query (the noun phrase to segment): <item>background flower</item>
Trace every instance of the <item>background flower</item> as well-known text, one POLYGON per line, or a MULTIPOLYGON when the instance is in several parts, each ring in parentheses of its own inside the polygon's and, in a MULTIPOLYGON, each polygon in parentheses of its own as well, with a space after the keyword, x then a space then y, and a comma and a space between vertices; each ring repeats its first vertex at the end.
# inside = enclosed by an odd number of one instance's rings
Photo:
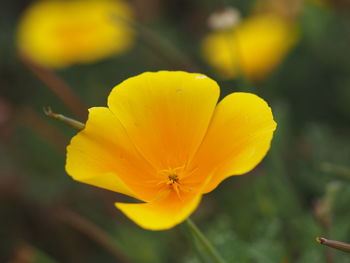
POLYGON ((239 24, 228 29, 212 32, 203 39, 202 48, 204 58, 216 69, 218 74, 225 78, 234 78, 242 75, 251 80, 259 80, 265 77, 273 71, 282 61, 289 51, 294 45, 298 36, 296 26, 291 22, 279 16, 271 14, 263 14, 259 15, 254 15, 245 19, 239 24))
POLYGON ((48 67, 65 67, 73 64, 90 63, 121 53, 128 49, 133 43, 134 35, 132 30, 128 25, 128 21, 132 19, 132 12, 129 6, 124 2, 120 0, 116 1, 108 0, 86 0, 88 1, 77 0, 69 1, 57 0, 51 1, 37 1, 27 8, 23 14, 18 26, 17 39, 17 44, 21 52, 28 56, 36 62, 48 67))

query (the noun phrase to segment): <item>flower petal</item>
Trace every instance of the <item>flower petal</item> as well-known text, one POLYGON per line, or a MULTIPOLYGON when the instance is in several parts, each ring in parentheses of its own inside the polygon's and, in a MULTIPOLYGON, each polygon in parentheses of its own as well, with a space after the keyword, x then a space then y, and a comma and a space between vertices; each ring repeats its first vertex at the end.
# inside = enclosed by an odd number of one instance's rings
POLYGON ((246 173, 255 167, 262 159, 266 154, 269 148, 273 133, 276 127, 271 110, 265 101, 254 94, 244 93, 233 93, 222 100, 218 105, 215 112, 207 134, 197 154, 192 163, 192 167, 197 167, 196 173, 191 179, 195 181, 204 181, 204 176, 212 176, 203 190, 203 193, 209 192, 216 188, 219 183, 226 178, 232 175, 238 175, 246 173))
POLYGON ((143 228, 151 230, 163 230, 171 228, 180 223, 190 216, 190 215, 197 207, 201 199, 201 195, 197 194, 187 194, 181 197, 181 201, 178 197, 175 192, 171 192, 168 196, 163 199, 155 201, 156 202, 138 204, 116 203, 116 207, 120 209, 123 213, 137 224, 143 228))
POLYGON ((159 169, 163 169, 174 168, 184 166, 189 159, 194 155, 205 134, 219 96, 219 87, 215 81, 203 75, 194 73, 161 71, 153 73, 149 72, 128 79, 117 86, 113 89, 108 99, 108 105, 111 110, 119 119, 136 146, 146 159, 159 169))
POLYGON ((118 120, 111 112, 108 108, 101 107, 89 108, 89 117, 85 129, 80 132, 72 139, 70 144, 67 148, 67 153, 66 170, 75 180, 138 198, 142 200, 151 200, 155 198, 156 193, 152 184, 148 183, 154 173, 151 167, 137 151, 128 137, 118 120))

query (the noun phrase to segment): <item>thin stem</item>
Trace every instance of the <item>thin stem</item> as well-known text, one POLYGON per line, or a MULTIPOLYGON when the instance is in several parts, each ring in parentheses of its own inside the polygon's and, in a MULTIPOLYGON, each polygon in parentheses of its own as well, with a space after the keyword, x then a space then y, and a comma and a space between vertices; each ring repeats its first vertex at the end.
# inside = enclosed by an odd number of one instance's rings
POLYGON ((45 84, 45 86, 51 90, 67 107, 75 115, 81 119, 85 120, 87 115, 86 107, 80 99, 75 93, 69 86, 69 85, 62 80, 55 72, 34 62, 27 56, 19 52, 18 57, 23 64, 41 81, 45 84))
POLYGON ((67 117, 61 114, 58 114, 53 112, 50 107, 46 107, 48 108, 44 108, 44 113, 48 116, 54 119, 58 120, 75 129, 79 131, 83 130, 85 127, 86 126, 82 123, 78 121, 67 117))
POLYGON ((67 141, 65 137, 61 131, 49 121, 40 114, 40 115, 30 107, 24 107, 20 112, 19 119, 22 125, 33 132, 37 134, 44 139, 60 153, 65 153, 66 150, 64 145, 65 145, 67 141))
POLYGON ((332 240, 327 239, 325 238, 320 237, 316 238, 316 240, 317 242, 328 247, 334 248, 345 252, 350 253, 350 244, 345 243, 343 242, 332 240))
POLYGON ((204 235, 190 218, 186 219, 186 224, 189 229, 195 240, 197 240, 207 253, 211 260, 210 262, 221 263, 225 263, 224 259, 223 259, 214 247, 210 242, 204 235))
MULTIPOLYGON (((326 247, 326 255, 327 263, 334 263, 334 251, 331 247, 327 246, 326 247)), ((328 236, 330 236, 330 222, 329 224, 323 225, 324 230, 324 234, 328 236)))

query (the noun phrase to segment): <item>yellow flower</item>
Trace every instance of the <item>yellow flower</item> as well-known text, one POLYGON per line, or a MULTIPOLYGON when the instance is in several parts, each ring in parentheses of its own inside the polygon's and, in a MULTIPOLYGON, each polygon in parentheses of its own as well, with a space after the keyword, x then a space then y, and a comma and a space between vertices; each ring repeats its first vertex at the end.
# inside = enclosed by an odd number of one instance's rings
POLYGON ((234 93, 226 97, 216 106, 219 95, 219 87, 216 82, 204 75, 194 73, 161 71, 154 73, 144 73, 126 80, 114 88, 108 97, 108 107, 94 107, 89 110, 89 118, 84 129, 73 138, 67 149, 66 171, 76 180, 130 196, 142 201, 142 203, 116 203, 117 207, 131 219, 143 228, 154 230, 168 229, 185 220, 197 207, 203 195, 215 189, 219 183, 229 176, 243 174, 251 170, 262 160, 269 148, 271 139, 276 126, 270 108, 264 100, 255 95, 247 93, 234 93))
POLYGON ((38 63, 48 67, 60 68, 74 64, 95 62, 96 61, 122 52, 131 46, 134 38, 133 31, 124 23, 132 18, 131 10, 128 5, 121 1, 103 0, 73 0, 69 1, 55 0, 42 0, 35 3, 28 8, 23 15, 18 26, 17 39, 18 48, 23 53, 38 63))
POLYGON ((235 28, 223 31, 219 31, 211 33, 205 37, 202 43, 202 49, 204 58, 215 68, 222 77, 227 78, 235 78, 241 74, 251 80, 258 80, 263 78, 273 71, 274 68, 278 66, 284 57, 296 42, 297 34, 295 26, 277 16, 269 14, 270 15, 256 15, 246 19, 235 28))

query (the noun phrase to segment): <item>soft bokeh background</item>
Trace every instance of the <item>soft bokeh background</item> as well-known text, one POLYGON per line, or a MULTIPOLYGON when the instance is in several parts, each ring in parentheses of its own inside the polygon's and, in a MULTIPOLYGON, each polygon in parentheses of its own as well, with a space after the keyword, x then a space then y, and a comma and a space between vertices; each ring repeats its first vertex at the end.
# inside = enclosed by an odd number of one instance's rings
MULTIPOLYGON (((241 79, 223 80, 204 60, 200 50, 201 40, 210 30, 206 23, 209 15, 226 5, 237 8, 244 19, 255 7, 255 1, 175 0, 171 1, 151 0, 133 0, 129 2, 135 13, 136 42, 124 53, 96 62, 54 70, 56 76, 50 71, 39 71, 39 75, 58 85, 56 89, 48 88, 30 69, 31 65, 19 58, 15 42, 16 28, 22 11, 34 1, 26 0, 2 0, 0 11, 1 36, 0 41, 0 262, 28 262, 37 263, 60 262, 182 262, 193 263, 200 262, 197 256, 195 244, 191 243, 185 228, 181 225, 168 231, 154 232, 141 229, 114 208, 114 201, 125 200, 123 196, 73 181, 65 172, 65 147, 76 132, 46 117, 42 110, 44 106, 51 106, 55 111, 84 121, 85 109, 92 106, 104 106, 110 89, 126 78, 147 71, 179 69, 204 73, 218 81, 222 89, 222 95, 238 91, 254 92, 269 102, 279 125, 269 154, 258 167, 247 175, 229 178, 212 193, 206 196, 192 218, 213 242, 228 262, 244 263, 248 262, 273 263, 350 262, 349 254, 327 251, 314 240, 319 236, 350 242, 350 6, 347 0, 304 1, 300 0, 279 0, 279 9, 292 12, 291 16, 300 26, 299 40, 277 68, 267 77, 257 82, 249 82, 241 79), (64 90, 57 80, 57 76, 70 87, 64 90)), ((269 5, 265 0, 261 5, 269 5)))

